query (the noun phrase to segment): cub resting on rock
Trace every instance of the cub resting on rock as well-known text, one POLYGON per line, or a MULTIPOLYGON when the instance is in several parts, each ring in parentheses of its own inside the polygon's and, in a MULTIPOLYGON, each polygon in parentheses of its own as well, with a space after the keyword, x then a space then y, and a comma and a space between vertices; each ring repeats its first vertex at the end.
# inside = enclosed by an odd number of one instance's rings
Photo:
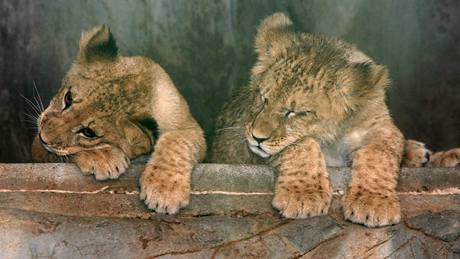
MULTIPOLYGON (((215 137, 209 161, 224 163, 265 163, 275 166, 279 172, 272 204, 287 218, 302 218, 326 214, 331 203, 332 191, 326 166, 352 166, 352 180, 342 200, 343 211, 346 219, 372 227, 394 224, 400 221, 400 203, 395 189, 405 144, 403 136, 392 120, 385 102, 385 90, 389 84, 388 70, 383 66, 377 64, 352 45, 336 39, 294 32, 289 18, 280 12, 263 20, 258 30, 254 45, 259 58, 252 70, 249 87, 243 88, 227 103, 217 121, 215 137)), ((407 165, 420 166, 428 161, 423 144, 412 141, 407 143, 407 165)), ((457 150, 455 163, 459 162, 460 150, 457 150)))
POLYGON ((187 103, 175 87, 167 73, 157 64, 145 57, 123 57, 118 54, 116 43, 108 27, 98 26, 82 34, 78 57, 68 72, 58 92, 38 120, 39 132, 32 146, 32 153, 34 160, 43 161, 53 160, 53 154, 60 156, 70 156, 84 174, 94 174, 97 180, 117 179, 127 168, 131 158, 154 151, 140 179, 141 197, 150 209, 164 213, 174 213, 189 203, 190 179, 193 166, 205 156, 206 145, 202 130, 190 113, 187 103))

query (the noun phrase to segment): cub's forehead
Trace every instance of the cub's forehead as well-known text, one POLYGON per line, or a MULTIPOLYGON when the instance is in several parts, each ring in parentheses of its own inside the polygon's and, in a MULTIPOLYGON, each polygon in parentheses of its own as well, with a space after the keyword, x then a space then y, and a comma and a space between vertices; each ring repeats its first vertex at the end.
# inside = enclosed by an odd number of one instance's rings
POLYGON ((255 81, 261 92, 270 93, 275 93, 300 90, 306 92, 318 90, 325 90, 333 88, 340 84, 341 79, 346 74, 350 74, 350 67, 362 62, 371 62, 371 59, 363 53, 357 50, 352 46, 345 46, 339 47, 328 44, 312 48, 300 48, 292 50, 285 55, 280 56, 276 61, 266 68, 255 81))
POLYGON ((108 94, 113 87, 113 85, 116 85, 117 79, 105 73, 95 73, 78 72, 74 73, 69 73, 63 82, 63 88, 71 89, 72 93, 80 97, 87 96, 100 95, 105 96, 104 92, 108 94))
POLYGON ((86 69, 84 70, 80 69, 70 70, 66 77, 65 83, 73 87, 84 87, 87 85, 98 85, 103 84, 108 81, 114 78, 109 71, 105 71, 104 69, 94 70, 86 69))
POLYGON ((261 92, 273 95, 282 92, 297 92, 299 91, 308 93, 317 89, 323 89, 335 84, 338 75, 341 71, 342 65, 344 63, 339 62, 335 63, 331 61, 326 63, 309 60, 304 59, 294 63, 282 63, 282 62, 275 64, 262 74, 260 78, 256 82, 261 92))

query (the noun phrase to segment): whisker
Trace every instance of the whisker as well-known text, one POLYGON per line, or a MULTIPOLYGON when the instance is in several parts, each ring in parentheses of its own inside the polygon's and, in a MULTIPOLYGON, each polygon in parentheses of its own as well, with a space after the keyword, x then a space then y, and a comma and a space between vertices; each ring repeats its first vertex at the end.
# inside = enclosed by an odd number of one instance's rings
POLYGON ((36 120, 35 120, 31 118, 24 118, 23 121, 29 122, 35 125, 36 125, 36 120))
POLYGON ((25 126, 29 129, 34 129, 38 134, 39 130, 37 122, 37 117, 35 116, 24 112, 23 114, 24 116, 24 118, 20 119, 24 122, 31 124, 33 126, 25 126))
POLYGON ((42 108, 41 105, 37 99, 36 94, 35 96, 35 91, 33 91, 33 98, 35 102, 36 106, 39 110, 40 114, 43 110, 42 108))
POLYGON ((245 142, 248 140, 245 138, 240 139, 237 143, 240 144, 245 142))
POLYGON ((25 126, 29 129, 33 129, 38 130, 38 128, 34 126, 25 126))
MULTIPOLYGON (((40 108, 41 108, 41 112, 42 112, 46 109, 44 109, 44 105, 41 97, 39 93, 38 89, 34 80, 33 81, 33 85, 36 93, 38 97, 38 101, 37 102, 40 108)), ((35 98, 35 93, 34 95, 34 100, 35 98)))
POLYGON ((31 114, 25 113, 24 111, 23 115, 25 116, 23 120, 29 122, 33 124, 33 125, 38 127, 37 121, 38 119, 37 117, 31 114))
POLYGON ((39 127, 36 125, 36 121, 28 119, 22 119, 23 122, 26 122, 32 125, 29 126, 37 128, 39 127))
POLYGON ((227 130, 236 130, 244 128, 242 127, 238 127, 234 126, 236 127, 229 127, 217 129, 214 131, 217 132, 227 130))
POLYGON ((24 115, 31 119, 35 120, 39 119, 37 117, 31 114, 25 113, 23 113, 24 115))
POLYGON ((19 94, 30 106, 31 107, 33 112, 38 116, 36 117, 40 116, 41 112, 40 113, 40 108, 38 107, 30 100, 23 95, 21 94, 19 94))
POLYGON ((27 122, 34 125, 31 126, 39 128, 36 126, 36 122, 32 120, 28 119, 24 119, 21 121, 27 122))

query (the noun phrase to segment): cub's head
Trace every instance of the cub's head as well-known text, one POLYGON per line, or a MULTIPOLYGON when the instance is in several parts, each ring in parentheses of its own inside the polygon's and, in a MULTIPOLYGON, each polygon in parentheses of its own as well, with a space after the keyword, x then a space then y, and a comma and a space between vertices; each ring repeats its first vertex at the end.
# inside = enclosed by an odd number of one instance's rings
POLYGON ((293 31, 291 22, 288 17, 281 13, 276 13, 263 21, 259 28, 255 41, 255 46, 258 56, 258 60, 252 71, 250 87, 256 96, 255 101, 257 108, 252 121, 247 127, 247 132, 246 136, 251 150, 262 157, 268 157, 279 152, 288 146, 306 137, 311 137, 324 141, 333 140, 353 115, 367 104, 376 100, 383 100, 385 87, 389 84, 387 69, 375 63, 371 59, 351 45, 335 39, 319 36, 297 33, 293 31))
POLYGON ((64 79, 60 88, 48 106, 38 119, 39 137, 44 147, 49 151, 59 155, 71 155, 83 150, 97 149, 115 146, 130 156, 137 152, 130 147, 132 143, 136 143, 143 148, 149 148, 151 144, 151 138, 145 131, 141 124, 144 107, 139 107, 150 94, 147 82, 149 78, 148 73, 149 61, 143 58, 125 58, 118 55, 117 47, 114 37, 107 26, 98 26, 82 34, 78 56, 64 79), (133 115, 141 119, 137 121, 132 119, 133 115))

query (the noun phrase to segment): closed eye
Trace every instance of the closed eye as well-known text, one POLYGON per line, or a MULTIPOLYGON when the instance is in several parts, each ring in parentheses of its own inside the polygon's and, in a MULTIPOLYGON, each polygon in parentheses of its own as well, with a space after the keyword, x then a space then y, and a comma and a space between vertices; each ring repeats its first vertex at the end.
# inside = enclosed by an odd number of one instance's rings
POLYGON ((294 111, 290 110, 288 110, 287 112, 286 110, 285 117, 290 118, 296 115, 296 113, 294 111))
POLYGON ((313 110, 304 110, 306 111, 302 111, 300 114, 300 115, 307 116, 311 116, 316 119, 319 119, 317 112, 313 110))
POLYGON ((260 94, 261 98, 261 99, 264 105, 267 101, 267 98, 265 96, 261 95, 260 94))
POLYGON ((285 115, 285 117, 290 118, 296 116, 304 116, 312 114, 316 115, 315 114, 314 112, 310 110, 298 111, 298 112, 291 110, 286 110, 285 115))

